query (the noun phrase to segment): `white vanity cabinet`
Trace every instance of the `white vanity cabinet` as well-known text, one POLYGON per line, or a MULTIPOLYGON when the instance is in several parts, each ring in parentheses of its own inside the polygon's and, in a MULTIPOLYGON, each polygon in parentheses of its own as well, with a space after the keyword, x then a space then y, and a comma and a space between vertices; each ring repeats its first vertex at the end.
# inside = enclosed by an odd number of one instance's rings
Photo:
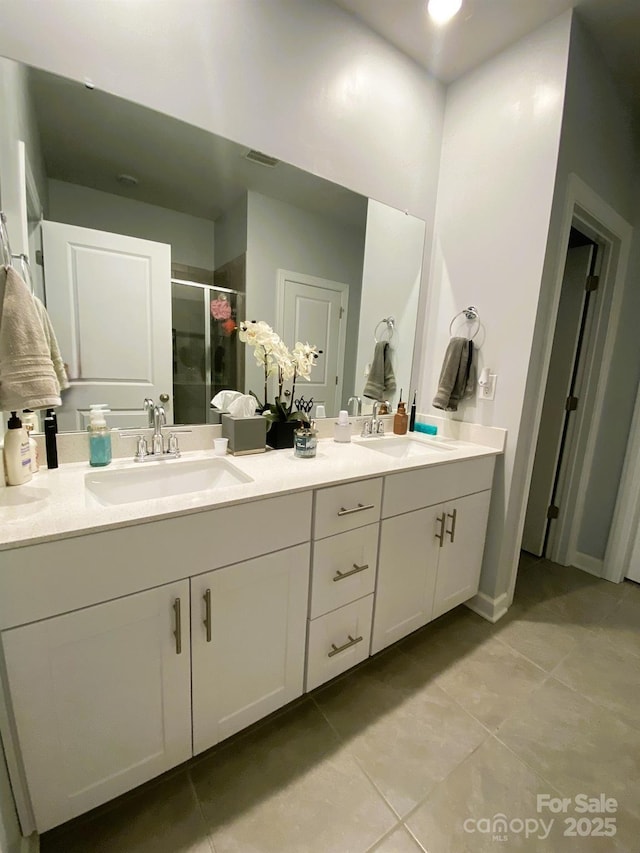
POLYGON ((309 545, 305 544, 191 578, 192 695, 193 707, 193 752, 197 754, 291 701, 303 693, 306 622, 309 581, 309 545))
POLYGON ((2 641, 18 742, 38 831, 44 831, 113 798, 188 759, 191 754, 190 652, 189 647, 189 582, 184 580, 2 632, 2 641))
POLYGON ((494 457, 483 457, 392 475, 386 478, 383 505, 376 596, 371 651, 376 653, 477 593, 484 546, 494 466, 494 457))

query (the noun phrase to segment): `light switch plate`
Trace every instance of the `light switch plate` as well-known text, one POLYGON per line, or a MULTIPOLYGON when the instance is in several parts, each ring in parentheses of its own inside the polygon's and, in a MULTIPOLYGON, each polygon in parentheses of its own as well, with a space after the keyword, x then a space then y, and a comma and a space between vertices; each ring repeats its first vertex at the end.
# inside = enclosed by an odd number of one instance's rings
POLYGON ((497 378, 497 374, 489 374, 488 380, 487 384, 478 386, 479 390, 479 399, 486 400, 494 400, 497 378))

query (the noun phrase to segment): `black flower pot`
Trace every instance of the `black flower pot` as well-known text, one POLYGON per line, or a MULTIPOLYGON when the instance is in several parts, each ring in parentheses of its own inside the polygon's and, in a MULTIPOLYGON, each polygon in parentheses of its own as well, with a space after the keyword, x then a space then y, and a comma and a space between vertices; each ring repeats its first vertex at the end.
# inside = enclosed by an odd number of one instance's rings
POLYGON ((267 431, 266 440, 266 444, 275 449, 294 448, 295 432, 301 424, 297 421, 273 421, 267 431))

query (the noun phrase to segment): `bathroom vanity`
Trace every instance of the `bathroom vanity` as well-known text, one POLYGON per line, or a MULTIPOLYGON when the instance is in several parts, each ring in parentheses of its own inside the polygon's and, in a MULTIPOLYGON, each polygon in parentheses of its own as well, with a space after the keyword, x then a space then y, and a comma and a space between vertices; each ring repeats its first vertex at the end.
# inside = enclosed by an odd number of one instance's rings
MULTIPOLYGON (((23 830, 42 832, 111 799, 199 753, 341 673, 477 593, 497 448, 461 442, 430 443, 416 437, 417 445, 381 437, 378 449, 321 440, 315 460, 299 460, 288 450, 235 459, 231 464, 246 476, 230 485, 191 494, 103 506, 86 488, 87 464, 70 464, 35 479, 27 517, 7 502, 14 489, 0 494, 2 537, 0 556, 0 625, 4 672, 0 724, 23 830)), ((204 452, 189 455, 189 463, 212 458, 204 452)), ((131 464, 124 461, 112 467, 125 471, 131 464)))

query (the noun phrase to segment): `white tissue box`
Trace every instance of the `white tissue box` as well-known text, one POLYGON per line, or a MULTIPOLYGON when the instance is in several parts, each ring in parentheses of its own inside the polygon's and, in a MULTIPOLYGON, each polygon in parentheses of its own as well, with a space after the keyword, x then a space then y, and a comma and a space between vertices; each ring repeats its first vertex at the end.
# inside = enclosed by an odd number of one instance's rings
POLYGON ((229 439, 228 449, 231 454, 238 455, 258 453, 266 451, 266 434, 268 422, 261 414, 246 418, 236 418, 227 414, 222 414, 222 436, 229 439))

